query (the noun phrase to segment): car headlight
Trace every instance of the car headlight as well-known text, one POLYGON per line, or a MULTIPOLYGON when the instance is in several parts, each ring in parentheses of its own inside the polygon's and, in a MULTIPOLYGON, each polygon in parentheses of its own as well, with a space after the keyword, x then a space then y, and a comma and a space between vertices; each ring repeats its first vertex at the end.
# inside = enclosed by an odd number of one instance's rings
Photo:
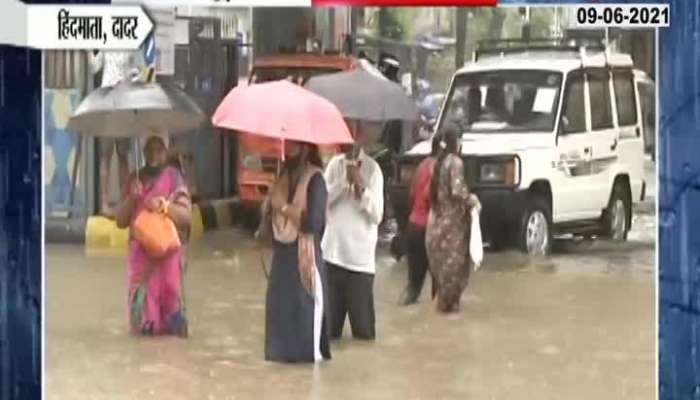
POLYGON ((483 183, 503 184, 510 185, 515 185, 520 177, 517 176, 516 159, 511 159, 511 160, 499 162, 486 162, 481 164, 480 167, 479 181, 483 183))
POLYGON ((505 164, 499 163, 489 163, 485 164, 482 164, 480 170, 480 182, 501 183, 505 181, 505 164))

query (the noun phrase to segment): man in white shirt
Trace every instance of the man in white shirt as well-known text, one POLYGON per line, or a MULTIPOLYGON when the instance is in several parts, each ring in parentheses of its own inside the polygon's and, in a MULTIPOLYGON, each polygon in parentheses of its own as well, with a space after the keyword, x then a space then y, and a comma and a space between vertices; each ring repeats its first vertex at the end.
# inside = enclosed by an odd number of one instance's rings
POLYGON ((375 321, 373 291, 373 283, 375 271, 375 252, 378 235, 378 227, 382 219, 384 206, 382 172, 378 164, 364 152, 370 140, 369 134, 359 131, 355 138, 355 144, 350 151, 336 156, 330 160, 325 173, 325 178, 328 191, 328 213, 327 224, 321 246, 328 273, 328 292, 330 336, 334 340, 341 337, 346 313, 349 317, 354 338, 373 340, 375 336, 375 321))

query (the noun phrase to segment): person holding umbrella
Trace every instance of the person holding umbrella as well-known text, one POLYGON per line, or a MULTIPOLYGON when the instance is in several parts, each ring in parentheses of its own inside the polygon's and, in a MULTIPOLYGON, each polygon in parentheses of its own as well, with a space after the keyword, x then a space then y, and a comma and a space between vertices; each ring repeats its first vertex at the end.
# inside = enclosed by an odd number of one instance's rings
POLYGON ((331 358, 324 307, 326 270, 323 260, 320 244, 325 225, 327 193, 322 171, 322 163, 317 147, 308 143, 290 141, 284 143, 285 153, 284 167, 263 207, 264 221, 270 225, 261 228, 271 230, 273 242, 273 257, 269 277, 266 299, 265 360, 279 362, 312 362, 331 358))
POLYGON ((142 137, 147 137, 144 149, 146 165, 127 178, 116 216, 116 223, 119 228, 129 228, 128 259, 128 300, 132 333, 145 335, 172 334, 188 336, 182 287, 185 253, 191 219, 191 199, 184 180, 178 169, 167 165, 167 147, 164 138, 153 136, 154 131, 171 135, 193 133, 206 118, 198 105, 176 86, 137 81, 131 81, 94 89, 79 105, 68 122, 68 128, 77 134, 109 139, 134 139, 138 165, 139 145, 142 137))
POLYGON ((155 256, 139 238, 135 231, 136 223, 142 212, 161 213, 176 226, 179 243, 186 243, 191 221, 191 203, 187 187, 181 174, 177 169, 166 165, 167 153, 165 142, 161 137, 153 136, 147 139, 144 149, 146 165, 131 176, 123 194, 123 198, 116 216, 117 225, 121 228, 130 228, 130 237, 128 247, 128 296, 131 330, 135 334, 151 335, 172 334, 187 337, 188 329, 183 296, 184 246, 178 246, 161 255, 155 256))
POLYGON ((338 108, 327 100, 298 85, 284 80, 237 87, 231 90, 217 108, 212 118, 213 125, 232 133, 256 136, 259 140, 272 140, 280 144, 281 155, 285 161, 281 172, 263 205, 263 216, 260 228, 256 234, 260 238, 271 238, 273 242, 273 258, 266 299, 265 359, 279 362, 308 362, 331 358, 328 341, 326 269, 320 240, 326 228, 327 191, 317 147, 353 143, 352 137, 338 108))
POLYGON ((373 289, 375 269, 375 253, 378 237, 378 227, 382 220, 384 207, 382 171, 376 161, 366 154, 365 149, 371 142, 371 137, 361 129, 357 129, 355 137, 355 144, 345 153, 336 156, 330 160, 325 175, 329 193, 329 222, 322 242, 322 246, 328 270, 329 283, 330 331, 332 340, 341 338, 346 315, 349 316, 353 337, 361 339, 373 340, 375 336, 375 319, 373 289))

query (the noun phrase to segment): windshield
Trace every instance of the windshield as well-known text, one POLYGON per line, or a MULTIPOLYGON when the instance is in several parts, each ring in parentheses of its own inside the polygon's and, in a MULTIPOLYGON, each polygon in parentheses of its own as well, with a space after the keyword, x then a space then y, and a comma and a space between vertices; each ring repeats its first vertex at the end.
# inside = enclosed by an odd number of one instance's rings
POLYGON ((442 120, 454 123, 465 133, 516 133, 553 131, 562 79, 562 74, 557 72, 524 70, 500 70, 460 75, 455 78, 444 112, 442 120))

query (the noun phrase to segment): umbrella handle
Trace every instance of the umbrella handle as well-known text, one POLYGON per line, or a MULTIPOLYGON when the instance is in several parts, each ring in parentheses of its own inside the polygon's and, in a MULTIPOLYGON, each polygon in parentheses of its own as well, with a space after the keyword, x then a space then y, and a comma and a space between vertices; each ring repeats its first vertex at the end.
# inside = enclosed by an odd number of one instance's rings
POLYGON ((135 174, 137 181, 140 181, 139 173, 140 167, 140 139, 137 135, 134 141, 135 152, 135 174))

